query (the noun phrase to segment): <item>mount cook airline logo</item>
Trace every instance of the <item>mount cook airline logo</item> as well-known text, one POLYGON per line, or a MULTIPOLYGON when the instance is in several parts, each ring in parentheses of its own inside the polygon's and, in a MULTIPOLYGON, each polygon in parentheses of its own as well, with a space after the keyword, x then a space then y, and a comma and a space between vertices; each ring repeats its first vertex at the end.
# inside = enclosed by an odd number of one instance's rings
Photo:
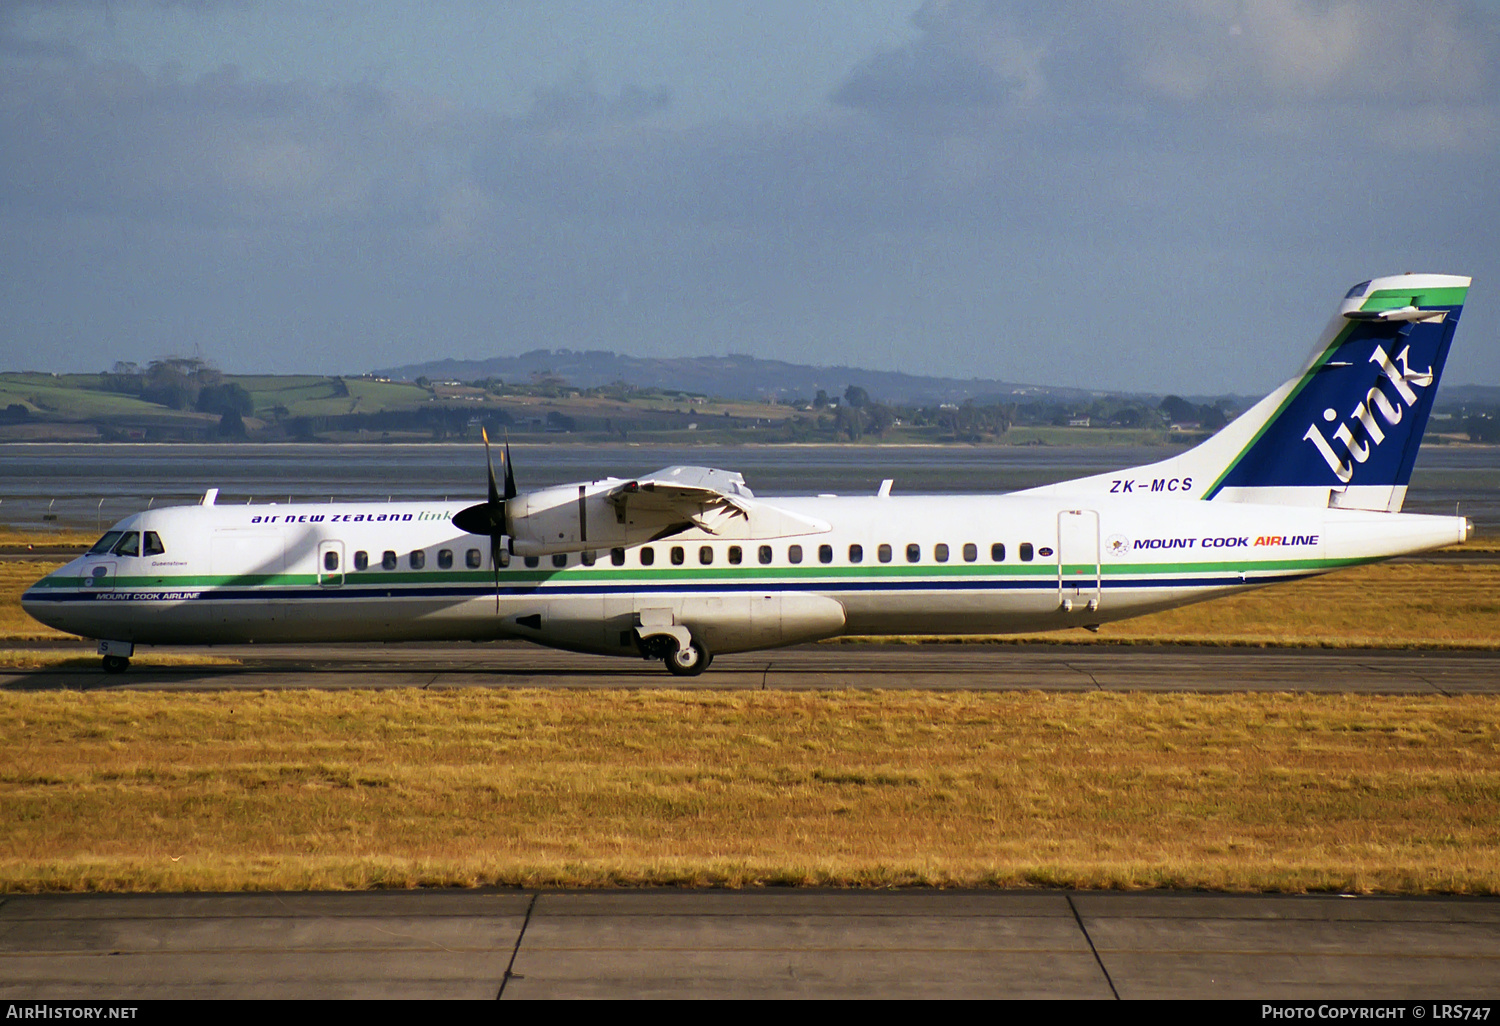
MULTIPOLYGON (((1385 432, 1376 417, 1376 411, 1389 427, 1399 424, 1403 416, 1403 407, 1414 407, 1418 397, 1414 389, 1431 386, 1434 377, 1430 366, 1426 371, 1413 371, 1409 365, 1409 345, 1401 350, 1393 361, 1383 347, 1377 345, 1368 361, 1378 366, 1383 376, 1395 389, 1400 402, 1393 402, 1382 388, 1379 377, 1350 415, 1352 421, 1357 421, 1364 437, 1357 440, 1350 423, 1342 423, 1333 435, 1333 440, 1340 443, 1353 462, 1341 458, 1316 424, 1309 426, 1303 438, 1315 446, 1337 478, 1346 485, 1353 476, 1355 463, 1363 464, 1385 439, 1385 432)), ((1331 423, 1339 417, 1334 409, 1328 408, 1323 413, 1324 420, 1331 423)))

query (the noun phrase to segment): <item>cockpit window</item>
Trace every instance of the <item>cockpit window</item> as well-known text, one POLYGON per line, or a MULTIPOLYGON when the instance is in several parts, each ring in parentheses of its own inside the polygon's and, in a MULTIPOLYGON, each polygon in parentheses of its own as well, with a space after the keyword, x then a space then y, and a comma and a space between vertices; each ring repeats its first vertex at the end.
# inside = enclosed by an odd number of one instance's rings
POLYGON ((133 557, 139 555, 139 545, 140 537, 139 532, 131 531, 125 533, 113 550, 116 555, 133 557))
POLYGON ((157 532, 151 531, 146 531, 144 537, 142 551, 142 556, 151 556, 163 554, 165 550, 157 532))
POLYGON ((109 552, 123 535, 122 531, 110 531, 103 535, 88 551, 87 555, 101 555, 109 552))

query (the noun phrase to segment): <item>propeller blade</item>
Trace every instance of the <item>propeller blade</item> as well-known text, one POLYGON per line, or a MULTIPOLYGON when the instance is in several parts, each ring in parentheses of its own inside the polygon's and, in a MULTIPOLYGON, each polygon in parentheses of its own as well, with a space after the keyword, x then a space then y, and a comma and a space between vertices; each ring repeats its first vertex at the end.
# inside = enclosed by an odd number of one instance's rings
POLYGON ((504 446, 503 460, 505 469, 505 488, 504 499, 514 498, 518 494, 513 473, 513 467, 507 436, 504 446))
MULTIPOLYGON (((491 504, 497 504, 502 500, 498 488, 486 429, 482 425, 481 432, 486 452, 486 458, 488 474, 488 496, 491 504)), ((509 490, 511 483, 509 468, 508 441, 507 448, 503 458, 506 464, 507 485, 509 490)), ((508 491, 505 498, 514 497, 514 492, 508 491)))

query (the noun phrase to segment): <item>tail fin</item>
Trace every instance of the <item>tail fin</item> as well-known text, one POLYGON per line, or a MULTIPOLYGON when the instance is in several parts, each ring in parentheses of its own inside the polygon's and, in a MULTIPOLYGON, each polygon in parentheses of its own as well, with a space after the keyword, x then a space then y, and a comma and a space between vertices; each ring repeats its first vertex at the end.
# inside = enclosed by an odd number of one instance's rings
POLYGON ((1399 511, 1471 278, 1445 275, 1404 275, 1373 279, 1350 288, 1304 370, 1195 449, 1160 463, 1052 486, 1037 491, 1167 491, 1183 498, 1399 511))

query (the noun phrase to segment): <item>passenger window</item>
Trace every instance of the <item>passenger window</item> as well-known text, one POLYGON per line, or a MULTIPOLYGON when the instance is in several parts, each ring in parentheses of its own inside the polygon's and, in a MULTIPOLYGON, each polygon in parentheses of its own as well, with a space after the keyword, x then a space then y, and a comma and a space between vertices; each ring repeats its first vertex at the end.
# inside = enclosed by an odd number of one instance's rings
POLYGON ((580 558, 583 565, 590 566, 595 565, 597 558, 597 552, 594 550, 585 550, 580 554, 580 558))
POLYGON ((949 546, 944 543, 940 543, 934 546, 934 559, 938 562, 947 562, 949 557, 949 546))
POLYGON ((670 560, 673 565, 682 565, 685 561, 685 553, 683 547, 679 546, 672 546, 670 549, 670 560))
POLYGON ((714 552, 712 547, 708 545, 700 546, 699 553, 699 562, 703 565, 709 565, 713 563, 714 559, 714 552))
POLYGON ((880 544, 877 551, 878 558, 881 563, 890 563, 892 560, 892 546, 888 544, 880 544))
POLYGON ((730 546, 728 550, 728 562, 733 565, 738 565, 742 563, 743 555, 743 549, 739 546, 730 546))
POLYGON ((125 533, 113 550, 116 555, 133 557, 139 555, 139 532, 131 531, 125 533))
POLYGON ((800 564, 802 560, 802 549, 800 545, 793 545, 788 546, 788 559, 791 564, 800 564))
POLYGON ((480 550, 472 548, 467 550, 465 560, 466 566, 471 569, 477 569, 483 566, 482 554, 480 550))
POLYGON ((825 564, 831 564, 833 560, 833 550, 831 545, 825 544, 819 545, 819 562, 825 564))
POLYGON ((857 564, 862 562, 863 554, 862 546, 856 543, 849 546, 848 554, 849 562, 857 564))
POLYGON ((991 547, 991 560, 994 562, 1003 562, 1005 559, 1005 545, 1002 543, 993 543, 991 547))
POLYGON ((564 568, 567 564, 567 555, 564 553, 552 554, 551 560, 553 568, 564 568))
POLYGON ((963 547, 963 559, 967 562, 973 562, 977 561, 978 555, 977 545, 973 543, 966 543, 963 547))
POLYGON ((382 553, 382 569, 389 571, 397 569, 397 554, 393 551, 387 550, 382 553))
POLYGON ((364 571, 368 569, 368 552, 360 550, 354 553, 354 568, 358 571, 364 571))
POLYGON ((142 555, 147 556, 159 555, 164 553, 164 548, 157 533, 149 531, 145 532, 142 555))
POLYGON ((615 566, 621 566, 625 565, 625 560, 626 556, 624 548, 612 548, 610 551, 611 564, 615 566))
POLYGON ((1019 556, 1022 561, 1032 561, 1033 557, 1033 548, 1032 543, 1022 543, 1019 547, 1019 556))
POLYGON ((324 569, 331 572, 337 571, 339 567, 339 556, 337 551, 330 550, 325 553, 323 561, 324 569))
POLYGON ((451 569, 453 566, 453 552, 448 549, 440 549, 438 553, 437 561, 439 569, 451 569))
POLYGON ((411 569, 416 570, 423 569, 425 565, 425 550, 413 550, 409 555, 409 565, 411 569))
POLYGON ((87 555, 100 555, 108 553, 122 536, 123 532, 117 531, 112 531, 104 534, 88 551, 87 555))
POLYGON ((920 561, 921 557, 921 548, 919 544, 915 543, 909 543, 906 547, 906 560, 910 563, 915 563, 920 561))
POLYGON ((767 565, 771 563, 773 558, 772 548, 768 545, 760 545, 758 551, 758 556, 759 562, 763 565, 767 565))
POLYGON ((536 556, 526 556, 524 559, 524 564, 527 568, 534 569, 539 567, 540 563, 540 558, 536 556))
POLYGON ((639 549, 639 557, 640 565, 645 566, 650 566, 654 564, 654 551, 651 547, 647 546, 639 549))

